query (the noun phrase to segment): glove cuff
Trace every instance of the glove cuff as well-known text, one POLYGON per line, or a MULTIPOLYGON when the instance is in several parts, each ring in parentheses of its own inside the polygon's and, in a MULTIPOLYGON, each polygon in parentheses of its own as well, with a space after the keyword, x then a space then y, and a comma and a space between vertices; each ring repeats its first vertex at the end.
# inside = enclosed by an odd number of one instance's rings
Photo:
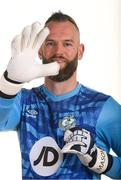
POLYGON ((90 165, 94 163, 89 163, 89 168, 99 174, 101 174, 107 172, 112 166, 112 156, 107 154, 106 152, 101 149, 100 150, 97 146, 97 155, 95 164, 92 166, 90 165))
POLYGON ((15 84, 22 84, 22 82, 15 81, 11 79, 8 77, 8 74, 7 69, 4 73, 4 78, 8 81, 15 84))
POLYGON ((11 80, 11 82, 6 79, 4 75, 3 75, 0 80, 0 97, 2 97, 7 99, 14 98, 12 97, 16 96, 16 94, 20 91, 23 86, 23 83, 20 83, 16 84, 18 83, 13 83, 11 80))

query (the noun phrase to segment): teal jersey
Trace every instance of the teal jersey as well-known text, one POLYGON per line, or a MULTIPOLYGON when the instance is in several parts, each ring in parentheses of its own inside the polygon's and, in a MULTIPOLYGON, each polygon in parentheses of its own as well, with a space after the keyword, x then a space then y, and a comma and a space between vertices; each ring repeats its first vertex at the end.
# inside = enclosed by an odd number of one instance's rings
POLYGON ((121 178, 121 107, 112 97, 88 88, 82 85, 78 84, 76 88, 72 91, 68 93, 58 96, 56 96, 45 88, 43 85, 37 88, 32 88, 31 90, 23 89, 21 91, 16 97, 12 99, 8 99, 0 98, 0 131, 11 130, 17 130, 18 132, 21 152, 22 162, 22 171, 23 179, 91 179, 100 178, 100 175, 93 172, 83 165, 81 163, 77 156, 73 154, 62 154, 61 151, 64 145, 64 132, 68 129, 74 126, 84 128, 90 131, 97 146, 109 153, 111 147, 118 156, 113 157, 113 164, 110 170, 106 174, 112 178, 121 178))

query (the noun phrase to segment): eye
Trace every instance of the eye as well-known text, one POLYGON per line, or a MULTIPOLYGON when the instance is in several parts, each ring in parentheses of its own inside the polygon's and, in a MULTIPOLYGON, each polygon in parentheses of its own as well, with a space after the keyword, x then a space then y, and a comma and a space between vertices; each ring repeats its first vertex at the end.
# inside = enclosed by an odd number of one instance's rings
POLYGON ((72 43, 66 42, 65 44, 64 42, 64 47, 72 47, 72 43))
POLYGON ((54 47, 55 46, 55 42, 51 41, 47 41, 46 44, 47 47, 54 47))

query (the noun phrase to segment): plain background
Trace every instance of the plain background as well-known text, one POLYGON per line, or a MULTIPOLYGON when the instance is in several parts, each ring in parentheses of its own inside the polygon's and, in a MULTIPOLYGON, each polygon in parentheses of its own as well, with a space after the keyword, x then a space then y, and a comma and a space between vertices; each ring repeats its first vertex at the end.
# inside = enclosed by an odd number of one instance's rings
MULTIPOLYGON (((121 21, 120 17, 121 15, 121 0, 80 0, 76 1, 64 0, 43 0, 45 1, 37 0, 13 0, 9 1, 5 0, 0 4, 0 77, 6 68, 8 62, 11 56, 11 52, 10 45, 12 40, 15 35, 20 33, 24 26, 28 25, 36 21, 40 21, 43 27, 45 20, 54 12, 59 10, 63 12, 68 14, 74 18, 78 25, 80 29, 81 35, 81 41, 85 46, 85 51, 83 59, 79 62, 78 73, 78 81, 85 85, 97 90, 113 96, 121 104, 121 82, 120 78, 121 74, 121 63, 120 59, 121 55, 121 26, 119 22, 121 21)), ((0 132, 0 179, 5 180, 21 180, 21 165, 19 145, 17 137, 17 133, 12 131, 13 132, 0 132)), ((30 88, 33 86, 37 86, 43 83, 43 79, 39 79, 25 85, 25 87, 30 88)), ((102 176, 102 179, 109 179, 108 177, 102 176)))

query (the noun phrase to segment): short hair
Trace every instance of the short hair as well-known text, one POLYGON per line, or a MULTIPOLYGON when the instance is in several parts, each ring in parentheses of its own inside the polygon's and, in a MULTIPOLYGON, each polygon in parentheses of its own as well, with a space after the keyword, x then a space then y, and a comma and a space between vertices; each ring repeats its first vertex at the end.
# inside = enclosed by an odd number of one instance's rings
POLYGON ((53 13, 47 20, 45 23, 45 27, 49 22, 53 21, 56 22, 64 22, 68 21, 72 23, 77 29, 79 32, 79 29, 74 19, 68 15, 63 13, 60 11, 53 13))

